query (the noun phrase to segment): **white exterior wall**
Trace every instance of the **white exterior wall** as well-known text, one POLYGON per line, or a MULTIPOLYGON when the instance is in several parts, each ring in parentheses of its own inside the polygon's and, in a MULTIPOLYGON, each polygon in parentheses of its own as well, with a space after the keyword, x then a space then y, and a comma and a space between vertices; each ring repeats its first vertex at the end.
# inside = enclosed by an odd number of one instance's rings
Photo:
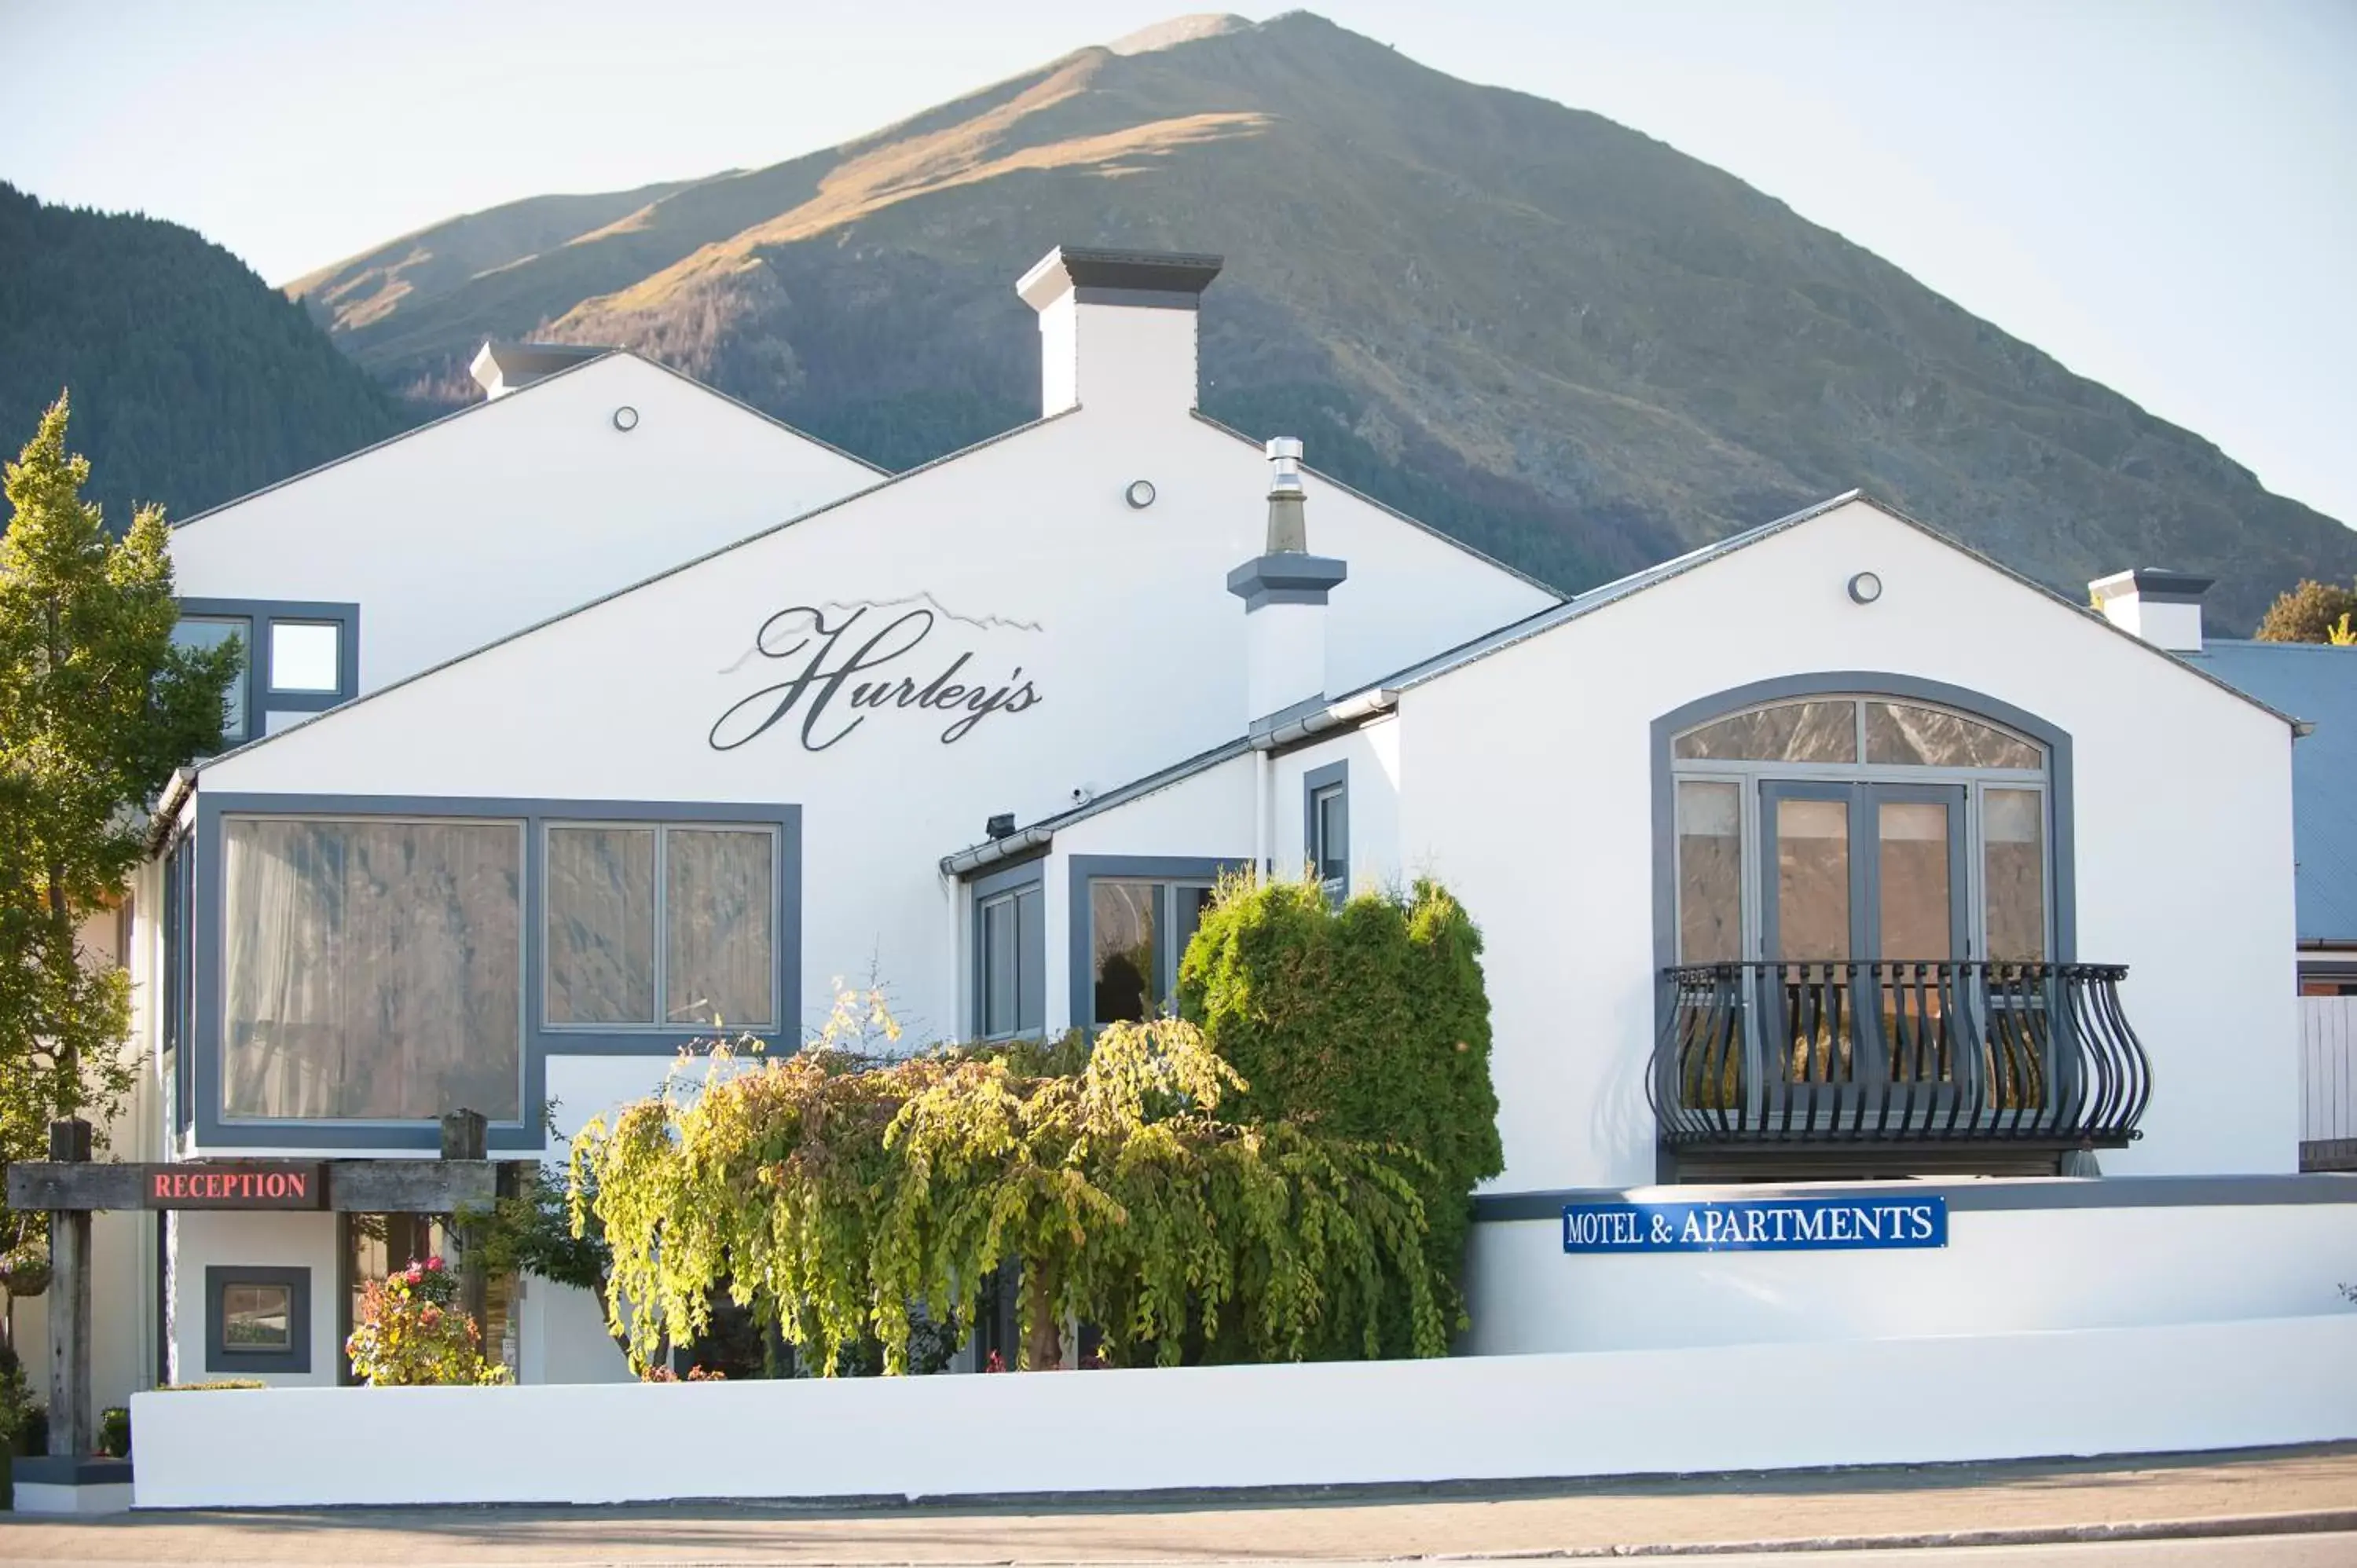
MULTIPOLYGON (((2357 1201, 2130 1207, 1951 1209, 1947 1247, 1935 1249, 1566 1255, 1559 1219, 1480 1223, 1472 1229, 1466 1279, 1472 1328, 1458 1350, 1475 1355, 1624 1350, 1744 1344, 1785 1346, 1939 1336, 2114 1328, 2330 1315, 2347 1307, 2339 1288, 2357 1251, 2357 1201)), ((1685 1202, 1756 1197, 1760 1188, 1682 1187, 1631 1192, 1632 1201, 1685 1202)), ((1806 1195, 1809 1187, 1775 1188, 1780 1197, 1806 1195)), ((2051 1181, 1975 1186, 2051 1187, 2051 1181)))
POLYGON ((1993 571, 1865 503, 1851 503, 1404 693, 1401 702, 1401 845, 1405 863, 1445 880, 1483 928, 1506 1169, 1496 1190, 1630 1186, 1653 1180, 1656 1138, 1643 1090, 1655 1026, 1652 721, 1690 702, 1776 675, 1855 671, 1890 671, 1973 689, 2040 716, 2073 737, 2078 956, 2131 966, 2122 1001, 2153 1062, 2154 1091, 2139 1144, 2100 1156, 2105 1172, 2212 1174, 2296 1170, 2298 1103, 2294 1019, 2290 732, 2278 719, 2115 631, 1993 571), (1860 569, 1879 573, 1886 590, 1874 606, 1851 604, 1844 585, 1860 569))
MULTIPOLYGON (((334 1386, 341 1359, 337 1215, 330 1212, 181 1210, 173 1214, 170 1242, 173 1260, 172 1308, 176 1331, 174 1380, 183 1383, 250 1377, 276 1387, 334 1386), (307 1373, 266 1373, 208 1370, 205 1366, 206 1324, 205 1270, 207 1264, 308 1269, 311 1365, 307 1373)), ((93 1319, 103 1315, 94 1297, 93 1319)))
MULTIPOLYGON (((937 855, 974 841, 994 811, 1033 821, 1070 806, 1075 787, 1108 788, 1238 735, 1244 668, 1242 605, 1224 589, 1225 571, 1261 545, 1265 462, 1254 448, 1176 409, 1082 410, 734 549, 301 726, 206 769, 203 790, 397 796, 797 802, 802 810, 802 1021, 823 1018, 833 978, 881 974, 909 1024, 936 1037, 960 1034, 960 889, 939 876, 937 855), (804 749, 796 715, 736 750, 715 750, 707 737, 723 711, 800 668, 750 654, 757 630, 791 604, 915 601, 923 596, 988 628, 943 618, 920 650, 886 669, 923 682, 964 651, 963 682, 1031 681, 1040 699, 1029 712, 990 714, 956 745, 942 745, 943 715, 885 708, 827 750, 804 749), (1161 490, 1153 508, 1132 511, 1121 492, 1141 476, 1161 490)), ((1328 614, 1338 679, 1361 681, 1544 605, 1543 591, 1313 478, 1309 510, 1320 548, 1350 558, 1352 575, 1328 614)), ((846 689, 832 704, 818 738, 853 718, 846 689)), ((870 628, 908 607, 869 611, 870 628)))
POLYGON ((511 1502, 593 1504, 682 1498, 940 1497, 1232 1487, 1317 1486, 1930 1463, 2270 1445, 2357 1437, 2357 1315, 2256 1322, 1801 1345, 1402 1361, 1097 1371, 1066 1375, 779 1380, 664 1386, 275 1391, 210 1395, 142 1394, 135 1402, 135 1506, 221 1508, 511 1502), (1140 1434, 1153 1441, 1074 1441, 1074 1434, 1140 1434), (715 1454, 759 1454, 761 1463, 715 1464, 715 1454))
POLYGON ((183 596, 359 603, 361 691, 374 689, 880 480, 880 472, 636 356, 617 352, 344 460, 189 520, 171 536, 177 590, 183 596), (627 434, 612 424, 615 409, 628 405, 640 417, 627 434))
POLYGON ((1403 888, 1416 872, 1401 858, 1399 842, 1401 725, 1394 715, 1273 759, 1272 864, 1277 875, 1297 876, 1309 863, 1310 848, 1305 838, 1305 781, 1308 773, 1338 762, 1346 764, 1350 881, 1352 893, 1403 888))

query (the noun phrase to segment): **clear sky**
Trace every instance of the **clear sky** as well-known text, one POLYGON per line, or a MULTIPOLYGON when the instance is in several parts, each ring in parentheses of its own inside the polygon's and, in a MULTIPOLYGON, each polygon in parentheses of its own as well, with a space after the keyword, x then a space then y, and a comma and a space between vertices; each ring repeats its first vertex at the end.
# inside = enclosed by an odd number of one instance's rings
MULTIPOLYGON (((1598 112, 1720 166, 1889 259, 1964 306, 2168 418, 2206 435, 2273 489, 2357 523, 2357 8, 2352 0, 1325 0, 1318 11, 1440 70, 1598 112)), ((0 177, 51 200, 145 211, 193 225, 277 283, 455 213, 546 191, 608 189, 768 163, 831 145, 1044 60, 1178 14, 1185 0, 860 1, 580 0, 542 3, 0 0, 0 177)))

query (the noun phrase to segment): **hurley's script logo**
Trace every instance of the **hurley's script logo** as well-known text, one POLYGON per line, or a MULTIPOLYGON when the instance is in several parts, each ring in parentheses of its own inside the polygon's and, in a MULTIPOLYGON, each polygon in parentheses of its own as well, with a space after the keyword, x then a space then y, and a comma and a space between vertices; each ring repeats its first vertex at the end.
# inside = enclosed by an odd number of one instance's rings
MULTIPOLYGON (((753 693, 732 704, 715 723, 707 738, 714 750, 727 751, 742 746, 800 712, 800 738, 806 750, 822 751, 843 740, 877 711, 916 709, 956 715, 938 737, 944 745, 956 743, 993 713, 1022 714, 1042 700, 1018 665, 997 685, 957 679, 974 654, 963 651, 926 681, 921 671, 931 663, 915 657, 942 618, 991 625, 952 615, 928 597, 925 605, 886 619, 892 605, 797 606, 779 611, 762 624, 752 652, 794 671, 790 678, 753 693), (900 668, 870 680, 857 679, 897 664, 900 668)), ((996 622, 1037 630, 1022 623, 996 622)))

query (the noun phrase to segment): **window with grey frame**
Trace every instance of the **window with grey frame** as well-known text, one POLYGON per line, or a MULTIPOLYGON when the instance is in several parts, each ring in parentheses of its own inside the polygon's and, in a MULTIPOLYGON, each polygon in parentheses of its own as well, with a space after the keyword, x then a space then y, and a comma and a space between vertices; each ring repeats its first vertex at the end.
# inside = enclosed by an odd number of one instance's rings
POLYGON ((204 1270, 207 1373, 307 1374, 311 1368, 309 1268, 210 1265, 204 1270))
POLYGON ((2044 960, 2053 955, 2052 791, 2046 747, 1986 718, 1943 705, 1871 693, 1834 693, 1760 704, 1692 726, 1673 739, 1676 961, 1688 963, 1741 960, 2044 960))
POLYGON ((977 892, 974 902, 975 1028, 982 1039, 999 1040, 1043 1032, 1045 1020, 1044 887, 1037 878, 1017 885, 977 892))
POLYGON ((553 1031, 697 1027, 765 1029, 778 1023, 775 956, 779 842, 774 826, 718 823, 552 822, 544 825, 545 1024, 553 1031))
POLYGON ((274 717, 298 718, 336 705, 358 694, 358 605, 348 603, 190 597, 180 600, 180 615, 172 635, 176 645, 207 650, 236 639, 243 655, 224 695, 223 746, 229 748, 260 737, 270 730, 274 717))
POLYGON ((1350 875, 1349 800, 1347 762, 1339 761, 1311 770, 1305 775, 1304 843, 1307 861, 1329 901, 1338 907, 1348 897, 1350 875))
POLYGON ((1178 964, 1211 902, 1214 887, 1210 878, 1169 880, 1121 876, 1089 878, 1088 993, 1092 1000, 1088 1022, 1092 1026, 1152 1018, 1168 1011, 1176 991, 1178 964))

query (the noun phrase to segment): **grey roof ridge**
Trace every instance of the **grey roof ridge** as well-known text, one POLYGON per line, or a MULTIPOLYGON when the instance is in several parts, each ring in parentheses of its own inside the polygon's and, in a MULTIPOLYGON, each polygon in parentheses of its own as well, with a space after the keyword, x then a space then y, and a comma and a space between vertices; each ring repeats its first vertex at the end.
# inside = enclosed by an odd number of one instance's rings
MULTIPOLYGON (((1096 795, 1090 800, 1018 828, 1015 836, 1039 834, 1050 836, 1057 831, 1175 785, 1221 764, 1246 755, 1254 749, 1250 736, 1240 736, 1096 795)), ((1002 841, 985 840, 942 857, 939 864, 943 875, 956 876, 972 868, 956 864, 1002 841)))
POLYGON ((1574 619, 1691 571, 1856 500, 1864 503, 2134 644, 2287 725, 2298 736, 2312 732, 2313 725, 2278 710, 2189 660, 2112 623, 2108 618, 1949 534, 1855 487, 1833 497, 1598 587, 1359 688, 1361 692, 1388 687, 1403 689, 1426 682, 1574 619))
MULTIPOLYGON (((1413 527, 1491 566, 1556 598, 1559 603, 1569 602, 1570 596, 1561 589, 1491 555, 1432 524, 1398 509, 1305 462, 1301 469, 1346 495, 1413 527)), ((1198 408, 1189 408, 1191 417, 1220 433, 1261 450, 1264 444, 1198 408)))
POLYGON ((644 354, 627 348, 608 347, 578 361, 540 376, 498 398, 471 403, 363 446, 170 522, 169 528, 178 530, 458 420, 500 405, 561 379, 618 357, 631 359, 667 373, 698 390, 759 417, 765 422, 879 475, 889 472, 644 354))
POLYGON ((1063 411, 1034 420, 910 468, 881 478, 877 483, 831 500, 558 612, 328 708, 309 714, 285 728, 253 739, 236 747, 188 766, 194 774, 359 707, 378 697, 431 677, 477 657, 809 521, 980 450, 1006 442, 1079 412, 1082 405, 1076 403, 1063 411))

